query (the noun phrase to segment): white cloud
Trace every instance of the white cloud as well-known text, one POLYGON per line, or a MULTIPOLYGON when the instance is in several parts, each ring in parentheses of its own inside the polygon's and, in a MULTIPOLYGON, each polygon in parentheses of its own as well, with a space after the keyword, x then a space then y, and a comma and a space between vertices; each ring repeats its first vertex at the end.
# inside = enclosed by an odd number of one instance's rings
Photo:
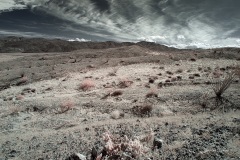
POLYGON ((0 36, 3 35, 15 36, 22 37, 22 36, 27 37, 35 37, 50 38, 55 38, 66 39, 63 37, 57 36, 53 36, 40 33, 32 32, 24 32, 16 30, 6 30, 4 31, 0 30, 0 36))
MULTIPOLYGON (((203 14, 204 6, 200 9, 191 9, 192 3, 184 4, 184 1, 176 0, 171 1, 167 0, 156 1, 150 0, 126 0, 122 1, 116 0, 110 0, 108 1, 110 5, 109 12, 100 12, 90 0, 57 0, 53 1, 47 0, 17 0, 22 3, 17 3, 13 0, 0 0, 0 11, 16 9, 22 9, 28 6, 40 8, 44 11, 54 16, 80 25, 87 29, 80 30, 76 27, 71 27, 71 25, 65 27, 66 30, 81 34, 82 33, 92 36, 98 36, 107 39, 122 41, 135 41, 142 40, 160 43, 171 46, 182 48, 189 46, 191 47, 195 46, 199 47, 210 48, 214 46, 225 46, 232 45, 239 46, 239 39, 229 38, 229 35, 233 34, 237 29, 233 27, 232 29, 225 28, 214 22, 213 19, 205 15, 205 10, 203 14), (153 6, 156 7, 153 11, 153 6)), ((85 39, 75 39, 81 41, 85 39)), ((208 11, 212 13, 212 9, 208 11)), ((213 15, 217 15, 214 11, 213 15)), ((205 4, 211 4, 210 2, 205 4)))
POLYGON ((1 0, 0 5, 0 13, 4 11, 9 11, 15 9, 24 9, 26 6, 23 4, 18 4, 13 0, 1 0))
POLYGON ((78 38, 74 38, 76 39, 70 39, 67 41, 74 42, 74 41, 81 42, 86 42, 91 41, 86 39, 80 38, 82 39, 78 38))

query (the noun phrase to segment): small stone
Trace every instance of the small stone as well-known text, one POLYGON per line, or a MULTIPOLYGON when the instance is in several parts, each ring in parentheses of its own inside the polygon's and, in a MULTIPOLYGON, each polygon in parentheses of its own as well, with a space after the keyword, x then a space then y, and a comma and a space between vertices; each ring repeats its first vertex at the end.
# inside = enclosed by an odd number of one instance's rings
POLYGON ((182 76, 177 76, 177 78, 176 76, 177 80, 182 80, 182 76))
POLYGON ((24 99, 24 96, 20 95, 17 95, 16 98, 16 100, 20 100, 24 99))
POLYGON ((196 77, 200 77, 200 74, 196 73, 193 75, 196 77))
POLYGON ((91 159, 94 160, 97 158, 97 151, 95 147, 93 147, 91 153, 91 159))
POLYGON ((174 74, 170 71, 166 71, 167 74, 172 75, 174 74))
POLYGON ((159 82, 158 85, 159 88, 162 88, 163 86, 163 82, 159 82))
POLYGON ((189 79, 194 79, 194 76, 190 75, 192 76, 189 76, 189 79))
POLYGON ((75 153, 73 154, 69 157, 64 160, 86 160, 86 156, 83 155, 79 153, 75 153))
POLYGON ((156 149, 154 148, 161 149, 162 148, 163 140, 159 138, 156 138, 155 136, 153 143, 153 148, 156 149))
POLYGON ((195 58, 191 58, 190 61, 195 62, 197 60, 195 58))
POLYGON ((158 68, 160 69, 164 69, 164 67, 162 66, 160 67, 158 68))
POLYGON ((164 81, 167 83, 169 83, 172 82, 168 79, 164 81))
POLYGON ((89 68, 95 68, 95 66, 91 64, 91 65, 86 66, 89 68))
POLYGON ((153 79, 149 79, 149 83, 154 83, 155 80, 153 79))
POLYGON ((45 89, 45 91, 49 91, 53 90, 53 87, 47 87, 49 88, 45 89))

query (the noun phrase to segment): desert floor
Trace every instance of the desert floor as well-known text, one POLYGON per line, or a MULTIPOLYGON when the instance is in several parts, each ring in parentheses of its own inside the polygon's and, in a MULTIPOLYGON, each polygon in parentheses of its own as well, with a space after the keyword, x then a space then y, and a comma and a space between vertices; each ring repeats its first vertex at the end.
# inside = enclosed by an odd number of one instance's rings
MULTIPOLYGON (((154 133, 154 137, 162 140, 162 147, 153 150, 153 140, 141 143, 145 148, 144 152, 137 155, 134 159, 152 159, 156 160, 167 159, 240 159, 240 95, 239 72, 236 71, 240 64, 240 54, 235 50, 200 50, 156 51, 132 45, 123 47, 103 49, 84 49, 66 53, 0 53, 0 160, 14 159, 18 160, 47 159, 66 159, 75 152, 90 158, 93 146, 99 155, 105 145, 102 136, 107 131, 117 138, 126 136, 132 140, 139 140, 150 133, 154 133), (231 72, 236 72, 235 78, 231 85, 224 93, 222 103, 216 100, 213 88, 216 82, 221 81, 231 72)), ((130 154, 122 159, 132 159, 130 154)))

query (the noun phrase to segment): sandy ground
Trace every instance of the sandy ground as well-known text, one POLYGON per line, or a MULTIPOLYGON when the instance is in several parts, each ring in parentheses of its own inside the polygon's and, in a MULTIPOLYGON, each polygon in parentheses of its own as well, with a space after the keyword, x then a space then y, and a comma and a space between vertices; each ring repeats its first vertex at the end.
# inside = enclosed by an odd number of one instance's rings
POLYGON ((146 153, 137 155, 136 159, 240 159, 240 95, 239 74, 223 95, 227 101, 216 107, 212 83, 223 80, 225 76, 239 67, 239 54, 232 52, 225 55, 217 56, 211 50, 195 51, 182 51, 171 53, 153 51, 135 46, 110 49, 94 50, 80 50, 67 53, 28 53, 0 54, 0 61, 1 86, 0 97, 0 160, 11 159, 65 159, 74 153, 79 153, 89 158, 93 146, 100 153, 105 144, 102 139, 103 133, 108 132, 121 137, 125 135, 132 139, 136 139, 147 134, 152 130, 154 136, 162 140, 162 147, 152 151, 152 141, 143 145, 149 149, 146 153), (150 106, 151 110, 144 110, 145 106, 150 106))

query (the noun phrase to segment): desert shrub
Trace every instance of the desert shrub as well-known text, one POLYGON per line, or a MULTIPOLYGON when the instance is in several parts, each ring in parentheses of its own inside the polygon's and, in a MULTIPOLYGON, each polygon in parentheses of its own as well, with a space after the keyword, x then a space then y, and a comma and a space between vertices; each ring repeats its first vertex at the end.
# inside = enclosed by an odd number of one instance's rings
POLYGON ((132 110, 133 114, 140 116, 146 116, 147 115, 148 117, 151 113, 153 109, 153 105, 151 104, 141 104, 143 105, 138 105, 133 107, 132 110))
POLYGON ((119 88, 125 88, 130 87, 133 83, 133 81, 126 79, 121 79, 118 85, 119 88))
POLYGON ((83 90, 84 91, 90 90, 91 88, 95 87, 95 85, 94 81, 93 81, 89 79, 85 79, 80 85, 79 89, 83 90))
POLYGON ((108 132, 103 133, 103 138, 102 138, 105 144, 104 143, 104 148, 98 156, 96 157, 96 153, 94 153, 96 158, 97 159, 103 159, 106 157, 108 157, 108 159, 141 159, 145 157, 146 159, 146 154, 151 151, 152 146, 149 147, 147 144, 152 141, 153 141, 154 137, 154 133, 151 129, 150 133, 140 138, 132 139, 128 138, 125 134, 124 136, 114 135, 112 133, 108 132))
POLYGON ((233 72, 231 73, 225 77, 221 82, 219 79, 219 81, 215 83, 213 81, 213 90, 216 96, 216 97, 221 98, 223 93, 227 90, 236 77, 235 78, 235 73, 233 72))
POLYGON ((178 73, 182 73, 183 71, 183 69, 179 69, 175 72, 178 73))
POLYGON ((170 71, 166 71, 167 74, 172 75, 174 74, 170 71))
POLYGON ((146 98, 157 97, 158 97, 157 91, 155 89, 151 89, 146 95, 146 98))
POLYGON ((226 76, 222 81, 220 80, 216 82, 217 83, 212 82, 212 88, 215 94, 215 97, 212 98, 215 99, 215 103, 214 108, 216 108, 222 106, 223 110, 224 113, 224 110, 225 106, 229 106, 229 105, 234 108, 235 104, 226 98, 221 96, 223 95, 222 94, 228 89, 232 82, 234 82, 234 81, 236 77, 234 72, 232 72, 226 76))
POLYGON ((17 86, 22 85, 26 83, 27 83, 28 79, 26 76, 21 77, 19 80, 18 80, 16 84, 17 86))
POLYGON ((117 91, 112 91, 114 92, 110 93, 110 95, 115 97, 118 96, 122 95, 124 93, 120 90, 115 90, 117 91))
POLYGON ((60 106, 60 111, 56 112, 56 114, 61 114, 66 112, 74 108, 75 104, 72 100, 69 99, 67 100, 62 101, 61 105, 60 106))

